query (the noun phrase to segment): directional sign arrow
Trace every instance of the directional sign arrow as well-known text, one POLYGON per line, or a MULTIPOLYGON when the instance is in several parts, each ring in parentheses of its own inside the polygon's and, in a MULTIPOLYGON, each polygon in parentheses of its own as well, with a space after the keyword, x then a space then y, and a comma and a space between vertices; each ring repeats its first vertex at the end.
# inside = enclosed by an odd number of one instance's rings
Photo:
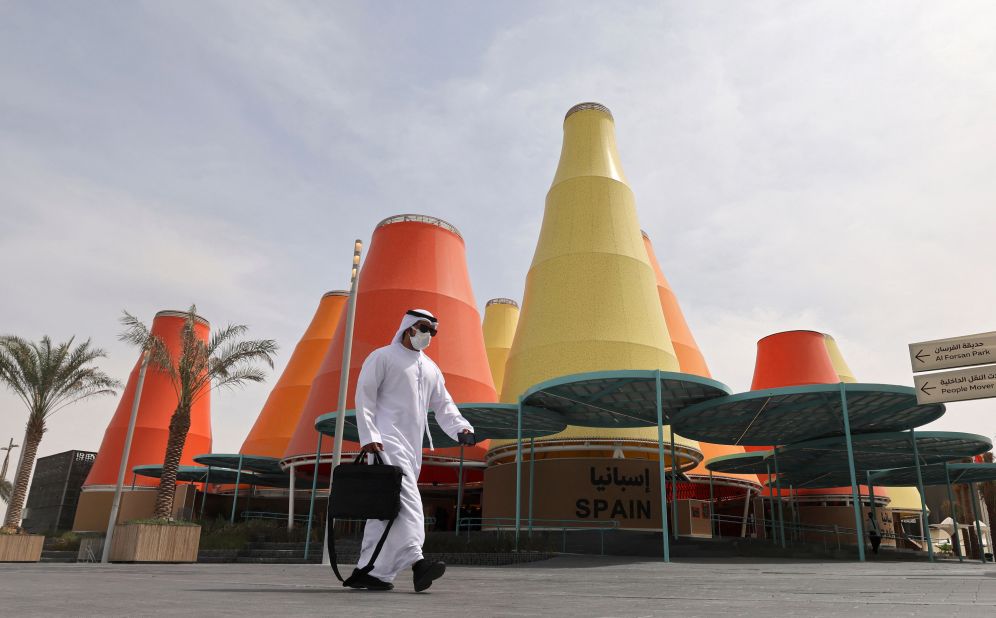
POLYGON ((924 350, 920 349, 914 358, 915 358, 921 363, 925 363, 924 358, 926 358, 930 356, 928 354, 924 354, 924 350))
POLYGON ((931 394, 930 391, 934 390, 938 387, 928 387, 929 382, 925 382, 920 389, 924 394, 929 395, 931 394))

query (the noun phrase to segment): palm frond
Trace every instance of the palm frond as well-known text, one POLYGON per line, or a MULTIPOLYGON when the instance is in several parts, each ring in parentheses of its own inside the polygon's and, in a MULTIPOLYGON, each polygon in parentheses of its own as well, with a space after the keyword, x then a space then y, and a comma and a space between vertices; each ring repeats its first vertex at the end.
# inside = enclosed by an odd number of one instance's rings
POLYGON ((13 486, 11 482, 5 479, 0 479, 0 498, 4 503, 9 502, 10 498, 13 493, 13 486))
POLYGON ((213 333, 208 346, 209 350, 212 355, 217 354, 221 346, 231 342, 232 340, 242 336, 248 332, 248 327, 244 325, 234 324, 230 324, 218 330, 213 333))
POLYGON ((126 329, 119 334, 119 340, 136 346, 143 350, 147 349, 148 343, 153 337, 148 327, 135 316, 126 311, 123 311, 123 316, 118 320, 126 329))
POLYGON ((241 387, 250 382, 262 382, 266 380, 267 373, 261 369, 254 367, 244 367, 229 373, 223 378, 216 380, 214 384, 215 388, 225 388, 232 389, 241 387))

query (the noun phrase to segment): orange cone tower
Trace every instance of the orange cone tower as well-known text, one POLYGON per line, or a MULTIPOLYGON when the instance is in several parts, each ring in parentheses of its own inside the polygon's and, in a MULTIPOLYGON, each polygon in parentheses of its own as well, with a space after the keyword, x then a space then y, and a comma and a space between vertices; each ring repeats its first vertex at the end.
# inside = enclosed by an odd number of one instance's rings
MULTIPOLYGON (((709 378, 711 375, 706 362, 688 326, 676 296, 664 275, 649 236, 644 230, 642 234, 648 258, 655 272, 661 307, 671 340, 682 372, 709 378)), ((698 446, 703 455, 703 460, 687 474, 691 476, 709 477, 709 472, 705 467, 705 462, 716 457, 732 454, 741 454, 745 449, 741 446, 712 444, 698 441, 698 446)), ((744 482, 757 486, 757 476, 749 474, 716 473, 712 477, 721 484, 726 479, 735 479, 741 487, 744 482)))
POLYGON ((684 317, 676 296, 664 275, 648 234, 644 230, 642 234, 648 258, 654 270, 660 302, 670 338, 682 372, 710 378, 711 374, 684 317))
MULTIPOLYGON (((496 398, 481 328, 481 320, 474 297, 467 267, 464 240, 455 227, 442 220, 422 215, 400 215, 383 220, 374 231, 358 283, 356 316, 348 381, 347 408, 353 410, 355 386, 363 362, 373 350, 389 344, 405 312, 413 308, 424 308, 439 317, 440 329, 427 352, 443 372, 448 390, 456 402, 494 402, 496 398)), ((313 466, 317 434, 314 425, 317 416, 336 411, 341 372, 345 325, 341 322, 315 378, 294 432, 283 455, 283 465, 301 466, 306 472, 313 466)), ((424 465, 420 482, 432 482, 434 474, 445 472, 455 481, 456 470, 434 470, 424 465)), ((483 460, 486 444, 464 450, 467 460, 483 460)), ((459 448, 435 449, 431 456, 437 459, 458 457, 459 448)), ((355 452, 360 447, 356 443, 344 442, 344 452, 355 452)), ((323 454, 332 452, 332 442, 323 440, 323 454)))
MULTIPOLYGON (((772 334, 759 340, 752 390, 814 384, 831 384, 856 381, 840 353, 833 338, 826 334, 814 331, 798 330, 772 334)), ((795 491, 796 497, 833 496, 851 497, 851 487, 804 489, 795 491)), ((746 446, 745 451, 764 451, 773 447, 746 446)), ((867 486, 859 485, 859 495, 868 496, 867 486)), ((788 495, 783 487, 783 497, 788 495)), ((767 482, 766 476, 761 482, 767 482)))
POLYGON ((281 458, 285 451, 295 429, 311 388, 312 383, 327 352, 335 330, 348 300, 348 291, 331 291, 322 296, 316 312, 265 403, 256 421, 239 451, 244 454, 281 458))
MULTIPOLYGON (((772 334, 759 340, 757 344, 757 354, 751 390, 755 390, 812 384, 824 384, 837 383, 839 379, 828 353, 825 334, 814 331, 797 330, 772 334)), ((747 452, 770 450, 770 446, 745 446, 747 452)))
MULTIPOLYGON (((93 465, 84 484, 77 508, 73 530, 101 531, 106 529, 111 507, 111 500, 116 485, 141 364, 141 357, 131 372, 117 408, 108 426, 93 465)), ((134 478, 130 472, 134 466, 149 464, 163 464, 171 419, 177 406, 178 398, 168 375, 150 364, 146 371, 127 467, 128 487, 149 488, 158 487, 159 479, 140 476, 134 478)), ((193 456, 211 452, 212 440, 210 414, 210 391, 206 391, 192 406, 190 427, 179 465, 194 465, 193 456)), ((187 313, 180 311, 160 311, 153 319, 150 333, 162 339, 174 360, 180 351, 183 328, 187 313)), ((155 493, 150 491, 143 499, 132 500, 126 495, 122 507, 122 516, 127 514, 130 518, 152 516, 155 493)), ((199 316, 195 323, 195 335, 206 343, 209 338, 209 323, 199 316)))
MULTIPOLYGON (((145 464, 161 464, 164 460, 170 421, 177 405, 177 396, 168 375, 150 364, 147 370, 137 417, 127 468, 145 464)), ((116 483, 141 362, 140 358, 132 371, 115 413, 108 426, 94 463, 84 484, 84 489, 104 488, 113 490, 116 483)), ((209 390, 195 402, 191 410, 191 422, 180 465, 196 465, 192 458, 199 454, 211 452, 210 395, 209 390)), ((151 329, 152 334, 162 339, 174 360, 180 351, 182 332, 186 313, 179 311, 160 311, 154 318, 151 329)), ((196 337, 207 343, 209 335, 209 322, 198 317, 195 326, 196 337)), ((136 481, 137 485, 158 486, 159 480, 140 476, 136 481)))
POLYGON ((501 392, 504 376, 505 366, 519 319, 519 306, 514 300, 503 298, 495 298, 486 302, 484 320, 482 327, 488 360, 496 392, 501 392))

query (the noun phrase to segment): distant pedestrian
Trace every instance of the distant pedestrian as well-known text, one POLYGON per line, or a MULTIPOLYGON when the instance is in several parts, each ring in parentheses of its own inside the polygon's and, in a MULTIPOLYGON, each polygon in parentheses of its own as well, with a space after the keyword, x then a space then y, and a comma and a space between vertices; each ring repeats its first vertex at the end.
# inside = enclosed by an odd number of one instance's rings
POLYGON ((877 554, 880 546, 882 538, 876 521, 871 511, 868 514, 869 521, 868 528, 869 539, 871 543, 873 553, 877 554))

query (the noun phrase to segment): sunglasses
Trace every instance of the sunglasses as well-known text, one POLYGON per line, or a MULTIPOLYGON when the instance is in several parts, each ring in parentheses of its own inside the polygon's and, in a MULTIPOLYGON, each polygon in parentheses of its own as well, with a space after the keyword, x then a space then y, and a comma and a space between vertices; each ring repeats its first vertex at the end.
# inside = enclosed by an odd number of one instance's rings
POLYGON ((420 332, 423 333, 430 333, 434 337, 436 333, 431 327, 425 324, 420 324, 414 327, 420 332))

